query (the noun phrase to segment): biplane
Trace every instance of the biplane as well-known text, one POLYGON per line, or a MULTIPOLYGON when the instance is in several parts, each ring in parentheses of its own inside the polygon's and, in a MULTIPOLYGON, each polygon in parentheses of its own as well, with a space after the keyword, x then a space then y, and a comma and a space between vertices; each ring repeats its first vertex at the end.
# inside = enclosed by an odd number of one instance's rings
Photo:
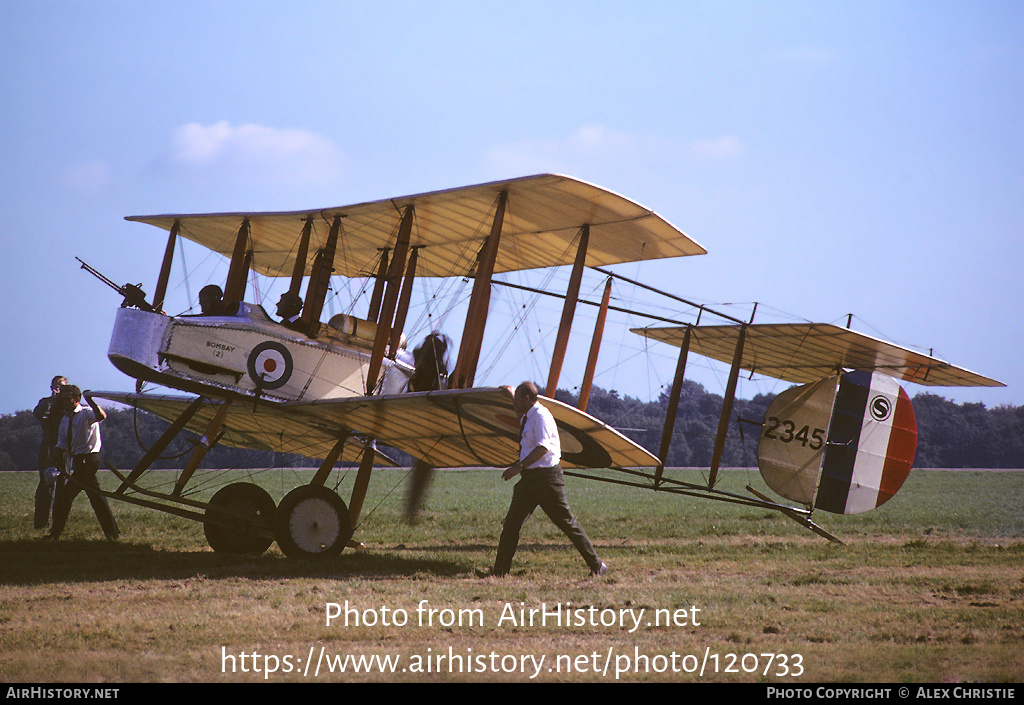
POLYGON ((652 210, 615 193, 566 176, 547 174, 321 210, 128 217, 169 232, 152 304, 137 287, 121 287, 126 298, 116 316, 108 356, 113 365, 138 381, 135 393, 98 392, 94 395, 153 413, 171 424, 131 471, 115 471, 120 485, 106 496, 201 521, 211 548, 227 553, 263 553, 275 540, 287 557, 334 556, 353 540, 374 466, 394 465, 385 450, 395 448, 413 458, 421 475, 435 468, 503 467, 517 456, 519 425, 507 390, 474 386, 495 274, 571 266, 544 397, 561 431, 565 474, 640 488, 755 506, 781 512, 831 540, 838 540, 813 521, 814 510, 850 513, 878 506, 897 491, 912 466, 917 434, 911 404, 898 379, 924 384, 995 385, 999 383, 933 358, 844 329, 818 324, 773 326, 735 320, 717 327, 696 324, 636 329, 641 335, 681 349, 658 455, 586 412, 612 279, 606 285, 577 406, 554 400, 584 271, 622 263, 705 254, 704 248, 652 210), (680 482, 663 473, 689 352, 732 363, 707 485, 680 482), (750 487, 748 496, 715 487, 740 370, 798 383, 771 402, 759 443, 759 466, 769 488, 796 506, 778 502, 750 487), (236 482, 219 489, 207 503, 192 499, 186 489, 210 448, 215 444, 299 454, 322 462, 310 481, 289 491, 278 504, 254 482, 236 482), (457 356, 450 373, 410 353, 403 333, 413 285, 422 278, 462 278, 473 282, 457 356), (162 311, 177 241, 184 238, 230 260, 217 309, 172 315, 162 311), (201 437, 170 491, 146 489, 138 480, 175 438, 187 430, 201 437), (321 321, 332 277, 372 281, 373 289, 365 315, 343 312, 321 321), (246 297, 250 276, 288 281, 287 297, 301 302, 301 309, 279 312, 280 321, 246 297), (338 463, 359 465, 348 502, 326 484, 338 463), (142 384, 156 384, 187 395, 142 393, 142 384))

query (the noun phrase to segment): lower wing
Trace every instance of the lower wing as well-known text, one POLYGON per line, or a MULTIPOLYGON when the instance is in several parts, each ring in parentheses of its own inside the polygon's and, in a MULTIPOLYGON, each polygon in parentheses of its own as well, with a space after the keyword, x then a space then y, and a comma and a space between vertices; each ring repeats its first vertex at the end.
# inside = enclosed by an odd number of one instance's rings
MULTIPOLYGON (((220 444, 297 454, 312 458, 325 458, 339 440, 353 433, 374 439, 381 445, 397 448, 434 467, 499 467, 511 464, 518 456, 519 421, 514 412, 511 395, 502 389, 467 389, 277 404, 234 401, 224 417, 220 444)), ((540 402, 551 411, 559 428, 562 447, 562 466, 580 468, 656 467, 659 462, 654 455, 612 428, 581 411, 560 402, 542 397, 540 402)), ((171 421, 178 418, 195 400, 187 397, 95 392, 94 396, 136 407, 171 421)), ((202 434, 225 401, 212 399, 202 404, 185 428, 202 434)), ((347 443, 341 460, 356 463, 363 450, 362 444, 347 443)), ((394 463, 378 453, 381 466, 394 463)))

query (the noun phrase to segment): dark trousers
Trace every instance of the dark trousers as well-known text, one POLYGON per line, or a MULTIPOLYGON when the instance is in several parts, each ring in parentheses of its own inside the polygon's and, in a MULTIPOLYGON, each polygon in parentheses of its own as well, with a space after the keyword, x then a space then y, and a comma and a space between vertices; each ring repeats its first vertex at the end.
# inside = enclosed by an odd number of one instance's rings
POLYGON ((37 529, 45 528, 49 524, 51 512, 54 504, 56 485, 56 480, 47 477, 47 469, 39 469, 39 482, 35 494, 34 521, 34 527, 37 529))
POLYGON ((494 575, 504 575, 508 573, 519 542, 521 527, 539 505, 550 519, 570 540, 593 572, 600 567, 601 561, 587 535, 571 512, 564 490, 564 480, 561 468, 557 467, 525 469, 514 488, 510 507, 503 526, 493 570, 494 575))
POLYGON ((49 435, 44 427, 44 436, 40 446, 38 462, 39 480, 35 494, 34 511, 34 527, 39 530, 49 525, 54 503, 57 481, 58 477, 54 465, 55 451, 54 447, 55 439, 49 435))
POLYGON ((85 491, 107 539, 116 539, 120 532, 105 497, 100 494, 96 474, 100 466, 100 453, 90 453, 74 457, 71 476, 64 484, 58 484, 53 513, 51 535, 56 539, 63 530, 69 515, 73 501, 80 491, 85 491))

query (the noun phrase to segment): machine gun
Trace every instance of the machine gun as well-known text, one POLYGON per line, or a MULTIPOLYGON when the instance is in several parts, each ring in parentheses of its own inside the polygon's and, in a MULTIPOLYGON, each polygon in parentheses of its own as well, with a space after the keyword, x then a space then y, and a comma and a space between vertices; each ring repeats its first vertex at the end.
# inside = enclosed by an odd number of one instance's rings
POLYGON ((124 299, 121 305, 122 308, 133 307, 152 313, 158 313, 160 312, 146 301, 146 295, 141 288, 141 283, 138 285, 126 284, 122 286, 116 285, 113 281, 79 258, 75 257, 81 264, 81 268, 92 274, 124 297, 124 299))

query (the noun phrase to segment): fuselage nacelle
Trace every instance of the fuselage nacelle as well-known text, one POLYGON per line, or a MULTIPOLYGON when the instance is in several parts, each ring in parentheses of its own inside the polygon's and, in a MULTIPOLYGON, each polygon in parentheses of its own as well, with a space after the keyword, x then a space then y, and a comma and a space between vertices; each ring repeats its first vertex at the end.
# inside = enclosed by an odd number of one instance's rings
MULTIPOLYGON (((357 334, 346 316, 347 327, 321 326, 320 335, 314 339, 271 320, 261 306, 242 302, 235 316, 169 316, 126 307, 118 310, 107 356, 116 367, 133 378, 197 394, 238 395, 264 398, 285 402, 343 398, 373 393, 393 394, 404 392, 413 369, 403 348, 395 358, 385 356, 381 388, 367 391, 365 387, 373 342, 361 331, 357 334)), ((363 331, 373 326, 363 320, 363 331)))

